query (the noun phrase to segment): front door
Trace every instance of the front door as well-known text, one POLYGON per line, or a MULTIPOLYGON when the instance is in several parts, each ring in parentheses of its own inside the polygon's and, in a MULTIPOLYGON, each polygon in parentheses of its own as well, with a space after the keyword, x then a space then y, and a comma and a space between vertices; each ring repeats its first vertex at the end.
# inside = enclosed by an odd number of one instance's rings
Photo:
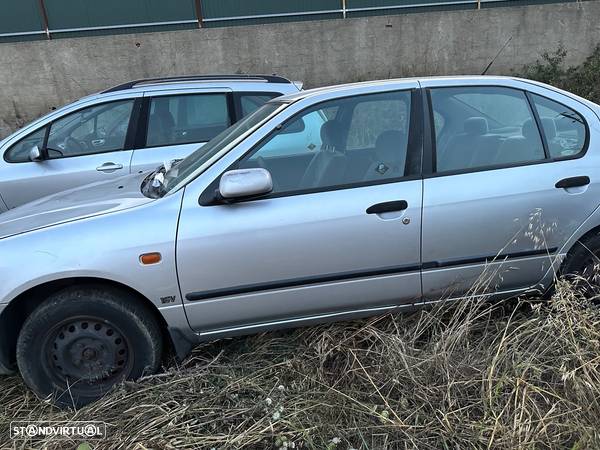
POLYGON ((4 155, 5 164, 0 165, 0 192, 9 209, 50 194, 87 184, 107 180, 128 174, 132 150, 127 148, 130 122, 134 109, 135 99, 125 99, 89 106, 64 116, 31 133, 7 149, 4 155), (46 157, 39 161, 30 161, 28 152, 36 144, 46 157))
MULTIPOLYGON (((187 190, 180 218, 177 247, 178 275, 188 317, 193 328, 202 331, 248 328, 274 322, 292 322, 306 318, 321 318, 362 311, 376 312, 418 301, 421 295, 420 260, 420 238, 422 183, 418 174, 421 154, 420 132, 410 118, 414 92, 410 90, 382 93, 332 100, 310 107, 294 116, 230 167, 268 167, 275 182, 274 192, 264 198, 232 204, 198 206, 198 196, 187 190), (302 174, 297 174, 297 164, 305 159, 302 174)), ((218 184, 218 177, 208 191, 218 184)))

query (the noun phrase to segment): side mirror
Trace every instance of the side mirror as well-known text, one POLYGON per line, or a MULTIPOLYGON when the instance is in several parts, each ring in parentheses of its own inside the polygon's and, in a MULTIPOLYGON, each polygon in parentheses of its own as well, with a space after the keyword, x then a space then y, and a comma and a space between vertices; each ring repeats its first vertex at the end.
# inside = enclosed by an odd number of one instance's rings
POLYGON ((30 161, 34 162, 41 161, 43 158, 42 153, 38 146, 36 145, 30 149, 29 153, 29 157, 30 161))
POLYGON ((273 188, 273 184, 271 176, 268 170, 261 168, 252 168, 248 169, 243 169, 227 171, 221 177, 219 185, 219 193, 223 199, 235 199, 254 196, 264 194, 271 192, 273 188))

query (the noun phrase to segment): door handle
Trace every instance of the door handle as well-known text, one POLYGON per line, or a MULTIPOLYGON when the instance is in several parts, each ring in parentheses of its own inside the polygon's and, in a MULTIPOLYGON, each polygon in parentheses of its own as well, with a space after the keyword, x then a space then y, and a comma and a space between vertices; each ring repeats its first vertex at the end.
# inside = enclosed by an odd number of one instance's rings
POLYGON ((394 201, 380 203, 370 206, 366 211, 367 214, 379 214, 389 212, 393 212, 400 211, 404 210, 408 208, 408 203, 404 200, 400 200, 394 201))
POLYGON ((564 189, 568 188, 584 186, 590 184, 590 178, 587 176, 577 176, 575 177, 571 177, 560 180, 555 185, 556 188, 560 188, 564 189))
POLYGON ((119 170, 123 168, 123 165, 110 162, 107 162, 96 168, 97 172, 98 171, 109 173, 119 170))

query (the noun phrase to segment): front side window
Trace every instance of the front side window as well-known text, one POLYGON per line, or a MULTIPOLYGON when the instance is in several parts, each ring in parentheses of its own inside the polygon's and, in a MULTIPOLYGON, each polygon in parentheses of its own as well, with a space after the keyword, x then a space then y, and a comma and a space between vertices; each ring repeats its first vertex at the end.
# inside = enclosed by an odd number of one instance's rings
POLYGON ((222 132, 214 138, 208 143, 199 148, 176 165, 170 168, 165 174, 165 180, 162 191, 162 195, 172 190, 187 178, 195 173, 200 167, 243 135, 271 117, 289 105, 287 103, 269 102, 261 107, 253 113, 244 118, 222 132))
POLYGON ((305 190, 318 190, 342 186, 395 180, 407 175, 405 168, 407 159, 411 96, 410 91, 402 91, 358 96, 328 101, 311 107, 295 116, 273 132, 268 139, 239 161, 238 168, 262 167, 270 171, 274 182, 273 194, 282 194, 305 190))
POLYGON ((29 154, 32 148, 36 146, 40 149, 42 148, 44 139, 46 132, 46 127, 42 127, 12 145, 6 152, 4 157, 7 162, 15 163, 26 162, 30 161, 29 154))
POLYGON ((431 90, 431 101, 434 117, 441 116, 442 120, 434 120, 436 143, 436 166, 438 172, 480 168, 489 166, 508 165, 545 160, 545 154, 541 136, 525 93, 521 91, 502 87, 462 87, 458 88, 441 88, 431 90))
POLYGON ((92 106, 67 115, 55 121, 51 124, 47 147, 49 159, 77 156, 121 150, 125 149, 125 143, 134 101, 131 99, 92 106))
POLYGON ((231 123, 226 93, 218 94, 192 94, 155 97, 151 99, 147 130, 146 147, 152 147, 201 142, 207 142, 227 128, 231 123))
MULTIPOLYGON (((91 106, 66 115, 56 120, 50 124, 50 130, 46 147, 48 158, 52 159, 85 155, 123 150, 125 146, 126 137, 133 108, 134 100, 123 100, 91 106)), ((4 157, 9 162, 29 162, 29 153, 33 146, 37 146, 42 149, 47 126, 37 130, 10 147, 4 157)))
POLYGON ((584 120, 582 116, 573 110, 559 103, 538 95, 532 94, 531 97, 539 115, 542 128, 547 142, 549 153, 552 158, 556 158, 567 157, 579 154, 584 150, 586 139, 586 128, 584 120))
POLYGON ((403 124, 402 131, 406 136, 408 130, 404 129, 407 125, 410 112, 408 108, 410 103, 396 99, 391 99, 387 100, 377 100, 358 103, 353 111, 352 120, 348 137, 347 148, 352 149, 371 148, 375 146, 377 139, 384 131, 398 129, 398 124, 403 124))

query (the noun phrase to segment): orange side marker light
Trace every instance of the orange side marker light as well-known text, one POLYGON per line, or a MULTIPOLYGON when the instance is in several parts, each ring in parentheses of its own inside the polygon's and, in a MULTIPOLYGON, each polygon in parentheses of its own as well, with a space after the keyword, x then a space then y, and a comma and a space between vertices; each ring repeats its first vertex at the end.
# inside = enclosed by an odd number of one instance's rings
POLYGON ((147 265, 156 264, 160 262, 162 258, 161 254, 158 252, 153 252, 151 253, 147 253, 140 255, 140 263, 144 265, 147 265))

